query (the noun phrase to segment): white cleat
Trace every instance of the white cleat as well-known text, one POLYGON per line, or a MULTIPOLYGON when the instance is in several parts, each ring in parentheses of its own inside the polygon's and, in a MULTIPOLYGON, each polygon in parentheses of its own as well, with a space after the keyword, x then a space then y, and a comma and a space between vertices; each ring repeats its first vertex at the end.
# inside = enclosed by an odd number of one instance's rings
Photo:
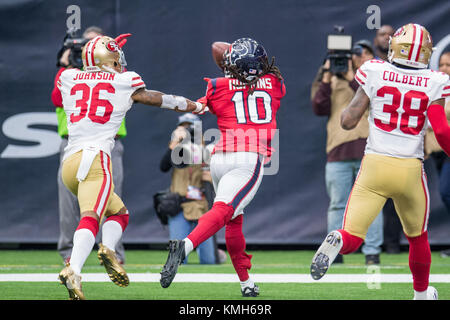
POLYGON ((342 235, 337 231, 333 231, 328 234, 323 242, 312 259, 312 263, 310 269, 310 273, 313 279, 318 280, 322 278, 325 274, 336 257, 339 253, 343 245, 342 239, 342 235))
POLYGON ((438 291, 432 286, 428 286, 428 287, 425 294, 425 292, 416 292, 415 290, 414 299, 415 300, 438 300, 438 291))

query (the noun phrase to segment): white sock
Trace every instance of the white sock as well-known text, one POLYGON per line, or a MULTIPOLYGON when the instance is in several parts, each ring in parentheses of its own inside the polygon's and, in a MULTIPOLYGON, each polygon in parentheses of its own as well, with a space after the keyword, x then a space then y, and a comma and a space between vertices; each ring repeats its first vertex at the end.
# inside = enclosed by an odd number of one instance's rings
POLYGON ((419 292, 419 291, 414 290, 414 300, 427 300, 427 290, 419 292))
POLYGON ((74 272, 79 275, 83 266, 85 262, 92 250, 95 243, 95 238, 93 234, 90 230, 86 229, 80 229, 75 231, 73 239, 73 246, 72 253, 70 259, 70 264, 74 272))
POLYGON ((253 288, 255 285, 253 281, 249 278, 248 280, 244 281, 240 281, 241 288, 244 289, 246 287, 253 288))
POLYGON ((186 258, 193 250, 194 249, 193 244, 191 240, 187 238, 186 238, 184 239, 183 239, 185 243, 185 252, 186 258))
POLYGON ((122 226, 117 222, 113 220, 108 220, 103 224, 102 229, 102 244, 111 250, 115 252, 115 249, 118 242, 121 238, 123 233, 122 226))

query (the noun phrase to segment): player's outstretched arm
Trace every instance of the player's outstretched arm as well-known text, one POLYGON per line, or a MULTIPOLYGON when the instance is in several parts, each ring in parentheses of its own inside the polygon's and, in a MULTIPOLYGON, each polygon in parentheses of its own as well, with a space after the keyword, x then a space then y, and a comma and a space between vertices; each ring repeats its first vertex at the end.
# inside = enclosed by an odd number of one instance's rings
POLYGON ((170 109, 181 112, 186 112, 201 113, 205 111, 205 105, 198 102, 194 102, 190 100, 180 96, 165 94, 161 92, 152 90, 148 90, 144 88, 136 90, 131 97, 135 102, 158 107, 168 109, 170 109))
POLYGON ((450 155, 450 128, 448 124, 444 108, 445 103, 445 99, 440 99, 432 102, 427 111, 428 118, 435 134, 436 139, 442 148, 449 157, 450 155))
POLYGON ((341 127, 346 130, 350 130, 356 127, 358 123, 370 104, 370 100, 369 98, 361 87, 359 87, 355 95, 352 100, 349 104, 343 111, 341 115, 341 127))

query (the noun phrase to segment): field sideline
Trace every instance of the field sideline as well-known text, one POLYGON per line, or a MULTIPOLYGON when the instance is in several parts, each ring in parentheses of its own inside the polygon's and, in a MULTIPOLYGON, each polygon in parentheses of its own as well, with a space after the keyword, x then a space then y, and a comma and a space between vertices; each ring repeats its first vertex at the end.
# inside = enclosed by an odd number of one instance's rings
MULTIPOLYGON (((249 251, 253 255, 251 275, 261 288, 261 294, 256 300, 410 300, 412 296, 412 278, 409 271, 407 253, 393 255, 381 254, 381 265, 367 268, 364 263, 364 255, 357 253, 344 257, 344 264, 334 264, 322 280, 314 282, 309 274, 309 267, 314 251, 278 251, 249 251)), ((88 300, 249 300, 241 297, 238 279, 229 259, 223 265, 200 265, 195 252, 190 256, 189 264, 180 266, 179 271, 170 288, 164 289, 159 286, 159 273, 167 257, 166 251, 144 250, 127 250, 126 255, 127 259, 125 267, 130 276, 130 285, 126 288, 120 288, 111 283, 98 262, 95 251, 90 255, 83 270, 83 289, 88 300)), ((62 262, 56 251, 48 250, 0 250, 0 300, 67 300, 67 293, 64 287, 57 282, 57 275, 62 268, 62 262)), ((430 283, 438 289, 440 300, 450 300, 450 259, 440 257, 438 252, 433 252, 430 283)))

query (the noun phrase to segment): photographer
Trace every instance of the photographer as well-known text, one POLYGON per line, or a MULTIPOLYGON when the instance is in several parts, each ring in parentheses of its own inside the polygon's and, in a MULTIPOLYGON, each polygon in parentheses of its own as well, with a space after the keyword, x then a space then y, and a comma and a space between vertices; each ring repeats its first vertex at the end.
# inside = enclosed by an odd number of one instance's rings
MULTIPOLYGON (((83 65, 81 55, 81 51, 84 45, 90 40, 104 33, 99 27, 91 26, 85 30, 82 37, 78 36, 76 32, 71 30, 66 34, 63 44, 57 55, 57 66, 60 67, 55 77, 54 84, 54 88, 51 95, 51 99, 55 107, 58 123, 58 133, 61 137, 60 154, 60 164, 57 176, 60 235, 58 240, 57 249, 62 258, 65 263, 69 262, 73 245, 73 235, 79 223, 80 216, 79 207, 77 199, 64 185, 61 177, 62 167, 62 157, 64 153, 64 149, 68 143, 68 134, 66 114, 63 109, 61 92, 56 85, 61 73, 67 68, 76 68, 81 69, 83 65)), ((123 175, 123 168, 122 159, 124 148, 121 139, 125 137, 127 133, 124 119, 118 131, 116 138, 115 145, 112 151, 111 157, 115 187, 115 191, 120 197, 122 193, 123 175)), ((123 264, 125 261, 125 254, 122 241, 120 240, 117 245, 116 249, 117 259, 123 264)), ((123 46, 127 40, 123 38, 129 35, 123 35, 117 38, 121 40, 119 45, 123 46)))
MULTIPOLYGON (((175 206, 167 216, 161 219, 167 219, 170 239, 184 239, 195 227, 199 218, 211 208, 215 196, 211 177, 207 166, 202 160, 205 149, 202 140, 195 136, 194 131, 201 133, 201 121, 198 116, 191 114, 186 114, 179 117, 177 128, 173 131, 171 140, 168 148, 164 154, 160 164, 161 171, 166 172, 172 169, 172 175, 170 189, 170 195, 176 198, 180 206, 175 206), (174 154, 179 155, 184 160, 179 162, 174 160, 174 154)), ((222 263, 226 260, 226 256, 225 252, 217 248, 215 237, 211 237, 200 245, 197 250, 201 264, 211 264, 222 263)), ((183 262, 187 264, 187 257, 183 262)), ((166 222, 162 220, 163 225, 166 222)))
MULTIPOLYGON (((317 116, 328 116, 327 129, 327 141, 326 145, 327 161, 325 169, 326 186, 330 201, 327 216, 327 226, 328 232, 340 228, 343 220, 346 204, 354 182, 358 173, 365 148, 368 135, 368 126, 367 115, 359 123, 355 129, 348 131, 342 129, 340 125, 340 116, 342 111, 350 102, 359 86, 354 78, 356 70, 365 62, 374 58, 373 50, 369 41, 363 40, 357 42, 347 51, 342 51, 338 54, 330 50, 325 63, 320 69, 312 85, 311 94, 313 111, 317 116)), ((366 257, 366 264, 379 264, 379 256, 383 239, 382 215, 378 215, 369 229, 362 251, 366 257)), ((343 263, 342 255, 338 255, 334 262, 343 263)))

